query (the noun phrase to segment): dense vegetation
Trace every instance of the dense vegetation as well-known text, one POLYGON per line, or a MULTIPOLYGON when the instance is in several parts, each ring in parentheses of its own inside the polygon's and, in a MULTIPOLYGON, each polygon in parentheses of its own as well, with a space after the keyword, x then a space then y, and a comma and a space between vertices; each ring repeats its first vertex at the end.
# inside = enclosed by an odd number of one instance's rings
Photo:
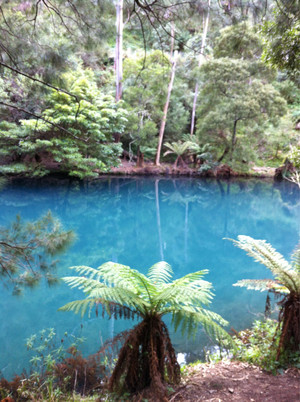
MULTIPOLYGON (((53 172, 82 179, 93 178, 119 164, 122 156, 142 167, 145 159, 159 165, 161 161, 172 162, 174 167, 192 167, 202 173, 224 162, 237 171, 246 171, 255 165, 278 166, 291 163, 289 180, 299 184, 300 153, 298 132, 300 123, 299 62, 299 0, 245 1, 194 0, 189 2, 128 0, 71 1, 9 0, 0 4, 0 176, 17 175, 39 178, 53 172)), ((110 371, 109 390, 139 392, 148 387, 162 400, 167 399, 166 383, 179 383, 180 368, 162 316, 170 312, 176 329, 182 323, 183 332, 193 332, 199 323, 219 340, 228 336, 220 326, 227 324, 220 316, 202 308, 212 296, 210 283, 202 280, 203 270, 170 282, 171 268, 164 262, 150 268, 147 276, 120 264, 106 263, 99 268, 75 267, 82 276, 64 279, 72 285, 84 289, 88 299, 67 304, 61 309, 79 312, 100 305, 109 316, 128 318, 139 317, 140 323, 125 335, 118 359, 110 371)), ((252 330, 237 335, 235 356, 274 371, 281 365, 299 358, 299 248, 291 265, 263 241, 242 237, 236 244, 271 269, 275 276, 275 281, 241 281, 236 285, 271 291, 282 296, 278 324, 272 321, 256 322, 252 330), (268 343, 261 344, 264 334, 268 334, 268 343)), ((106 358, 100 355, 83 358, 74 342, 68 350, 52 344, 55 333, 53 329, 38 335, 43 344, 35 347, 36 335, 28 340, 26 348, 38 351, 31 361, 36 370, 27 378, 16 377, 11 383, 3 379, 0 384, 0 396, 12 395, 16 398, 57 400, 73 392, 92 393, 106 377, 106 358)), ((16 295, 25 286, 35 286, 44 275, 50 285, 55 282, 51 257, 69 245, 73 237, 72 232, 63 230, 50 213, 36 222, 24 224, 19 216, 8 228, 0 228, 0 278, 13 285, 16 295)))
POLYGON ((201 165, 212 167, 219 163, 227 163, 237 170, 244 171, 255 164, 277 166, 283 164, 291 145, 297 146, 297 129, 299 122, 299 76, 298 72, 299 48, 299 1, 283 0, 270 2, 219 2, 214 0, 194 1, 184 4, 165 0, 149 4, 143 1, 117 1, 117 12, 112 1, 37 2, 33 1, 7 1, 1 5, 0 52, 0 173, 20 175, 41 176, 53 171, 82 178, 94 176, 118 164, 122 153, 142 166, 144 160, 177 162, 197 168, 201 165), (180 152, 167 152, 171 143, 180 152), (210 147, 209 155, 198 151, 204 147, 210 147), (116 40, 115 23, 119 26, 116 40))

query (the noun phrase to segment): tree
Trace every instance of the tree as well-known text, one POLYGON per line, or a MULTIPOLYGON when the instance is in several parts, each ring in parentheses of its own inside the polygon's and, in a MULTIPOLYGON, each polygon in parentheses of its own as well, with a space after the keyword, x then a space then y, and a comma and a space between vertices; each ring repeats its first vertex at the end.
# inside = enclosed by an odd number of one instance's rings
POLYGON ((138 156, 138 163, 140 163, 141 155, 141 147, 156 147, 157 141, 157 134, 162 115, 163 103, 167 91, 166 78, 170 70, 169 61, 161 51, 156 50, 148 53, 147 58, 137 53, 135 57, 124 59, 124 91, 123 95, 124 103, 124 107, 128 112, 128 121, 122 139, 124 146, 128 146, 130 153, 133 149, 138 156))
POLYGON ((239 147, 239 156, 234 159, 247 161, 247 151, 253 149, 255 144, 263 135, 267 125, 277 125, 280 116, 284 115, 287 109, 285 101, 271 83, 274 78, 273 74, 260 60, 262 45, 259 36, 249 24, 245 22, 222 29, 214 49, 215 59, 209 61, 203 65, 201 69, 203 82, 201 94, 202 102, 198 110, 199 123, 197 129, 197 133, 201 142, 209 142, 219 149, 219 162, 227 156, 230 161, 234 158, 235 148, 239 147))
POLYGON ((174 50, 174 26, 172 23, 171 36, 171 47, 170 51, 171 69, 171 75, 168 87, 167 96, 167 98, 164 106, 162 119, 161 121, 158 139, 157 151, 156 156, 155 163, 156 165, 160 165, 160 158, 162 145, 167 117, 168 110, 172 91, 174 82, 176 67, 177 59, 178 55, 178 51, 174 50))
POLYGON ((210 302, 212 296, 210 283, 203 280, 203 275, 208 272, 204 270, 191 273, 170 283, 173 272, 170 266, 165 262, 160 262, 153 265, 145 275, 127 266, 111 262, 107 262, 96 269, 84 266, 71 267, 82 276, 74 276, 62 278, 69 286, 82 288, 87 296, 84 300, 72 301, 59 309, 83 314, 95 306, 97 314, 98 305, 102 305, 102 314, 130 319, 136 317, 142 320, 130 331, 121 350, 115 367, 109 382, 110 390, 118 389, 123 379, 125 388, 131 392, 141 391, 148 386, 154 392, 157 400, 164 400, 166 393, 164 382, 178 383, 180 379, 180 368, 169 335, 167 327, 161 318, 167 314, 171 314, 175 330, 181 325, 183 333, 188 332, 189 336, 197 329, 199 323, 203 325, 208 334, 219 339, 227 337, 227 333, 219 325, 227 325, 225 321, 218 315, 202 307, 210 302))
POLYGON ((122 95, 122 90, 123 68, 123 0, 117 0, 116 7, 116 25, 117 29, 116 42, 115 60, 116 80, 116 100, 117 102, 121 99, 122 95))
POLYGON ((282 116, 286 111, 286 103, 277 90, 270 84, 251 71, 253 66, 247 60, 237 60, 226 58, 220 58, 205 63, 202 67, 202 71, 204 83, 201 94, 203 99, 201 106, 198 110, 198 114, 200 122, 197 129, 197 134, 202 142, 209 142, 222 149, 219 162, 228 154, 231 161, 239 138, 247 137, 247 131, 251 132, 251 127, 254 127, 259 134, 258 128, 263 126, 267 120, 276 124, 278 117, 282 116))
POLYGON ((48 261, 47 257, 52 257, 64 251, 74 239, 74 235, 72 231, 64 231, 59 221, 53 218, 50 212, 37 221, 25 223, 21 220, 19 215, 9 227, 0 227, 0 275, 1 279, 7 286, 14 285, 14 294, 19 294, 24 287, 32 287, 38 284, 44 276, 50 286, 58 280, 53 274, 56 265, 56 261, 48 261))
MULTIPOLYGON (((202 35, 200 52, 199 56, 198 67, 200 68, 204 62, 205 60, 204 55, 206 44, 206 40, 210 15, 210 0, 208 0, 206 17, 204 21, 204 17, 203 19, 203 31, 202 35)), ((193 135, 194 133, 195 123, 195 119, 197 102, 199 87, 199 83, 197 79, 195 86, 193 105, 192 112, 191 121, 191 125, 190 134, 193 135)))
POLYGON ((282 352, 287 351, 300 351, 300 263, 300 247, 298 246, 293 256, 292 264, 288 263, 281 254, 276 251, 273 247, 264 240, 257 240, 247 236, 238 236, 238 240, 228 239, 233 241, 235 245, 245 251, 258 262, 266 266, 274 274, 275 279, 252 280, 250 279, 238 281, 234 286, 239 286, 261 291, 270 291, 282 296, 282 299, 277 303, 280 305, 279 322, 281 332, 279 344, 277 351, 277 361, 282 352))
POLYGON ((76 71, 63 74, 63 79, 73 95, 54 90, 47 100, 50 107, 46 108, 39 119, 21 120, 21 126, 13 125, 4 122, 0 123, 0 142, 3 146, 0 153, 3 158, 0 172, 8 173, 21 172, 40 176, 54 170, 66 173, 81 178, 98 175, 97 171, 108 171, 110 167, 118 164, 122 148, 120 144, 113 143, 112 133, 122 133, 126 123, 125 111, 115 104, 113 97, 103 95, 97 87, 94 72, 80 68, 76 71))
POLYGON ((300 14, 299 12, 300 4, 299 0, 276 0, 272 18, 271 21, 266 21, 262 28, 262 32, 264 36, 264 45, 263 60, 273 66, 282 70, 286 70, 291 76, 295 78, 299 75, 300 65, 299 57, 300 47, 300 14))

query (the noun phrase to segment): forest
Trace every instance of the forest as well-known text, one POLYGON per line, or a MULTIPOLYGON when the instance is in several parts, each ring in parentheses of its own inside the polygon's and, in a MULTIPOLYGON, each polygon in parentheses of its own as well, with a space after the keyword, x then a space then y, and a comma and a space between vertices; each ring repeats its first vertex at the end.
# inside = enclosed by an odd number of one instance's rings
MULTIPOLYGON (((171 326, 186 339, 195 338, 202 327, 216 349, 204 351, 207 364, 216 364, 212 370, 223 370, 223 353, 234 360, 232 369, 242 370, 253 379, 251 368, 257 366, 261 373, 284 374, 290 389, 290 401, 297 401, 300 360, 300 258, 298 215, 300 178, 300 4, 297 0, 2 0, 0 4, 0 208, 0 280, 4 290, 12 293, 12 299, 29 301, 28 288, 32 293, 42 284, 70 287, 81 300, 68 299, 59 289, 56 309, 64 316, 73 313, 116 321, 137 321, 136 326, 128 328, 102 343, 102 347, 88 356, 80 350, 83 337, 51 328, 42 328, 26 339, 26 349, 31 352, 30 370, 5 378, 6 365, 0 360, 0 400, 8 402, 34 400, 65 401, 97 400, 172 401, 200 399, 201 391, 187 391, 198 379, 193 380, 194 366, 180 364, 171 326), (192 229, 202 254, 206 247, 221 254, 229 247, 228 262, 238 264, 242 257, 235 258, 234 246, 266 268, 265 279, 254 279, 253 271, 244 269, 245 278, 232 274, 231 286, 267 292, 264 319, 254 320, 248 329, 229 331, 230 319, 211 304, 215 295, 208 269, 178 270, 174 263, 189 265, 189 234, 192 229), (150 254, 147 244, 149 237, 143 228, 156 224, 158 252, 142 261, 146 270, 123 255, 123 251, 150 254), (163 260, 168 255, 167 220, 174 221, 168 230, 180 238, 179 247, 173 245, 172 266, 163 260), (214 227, 207 237, 192 227, 192 217, 214 227), (56 268, 61 273, 58 254, 72 271, 58 278, 56 268), (257 240, 257 234, 265 236, 272 220, 275 226, 270 240, 257 240), (244 215, 232 229, 233 208, 244 215), (132 198, 139 187, 147 189, 133 204, 132 198), (214 220, 209 221, 196 210, 207 210, 214 220), (121 215, 128 219, 124 241, 121 215), (126 175, 142 177, 135 182, 123 180, 126 175), (138 232, 143 244, 129 242, 138 232), (97 236, 98 257, 90 245, 97 236), (178 176, 201 182, 175 181, 178 176), (266 177, 264 190, 256 180, 266 177), (269 207, 260 205, 259 197, 267 200, 269 207), (173 206, 175 212, 167 212, 166 204, 173 206), (282 248, 276 227, 281 228, 282 248), (102 215, 93 213, 96 204, 102 215), (143 176, 150 176, 150 182, 143 182, 143 176), (225 177, 243 181, 222 181, 225 177), (125 205, 135 206, 125 213, 125 205), (222 209, 222 218, 215 212, 222 209)), ((207 392, 229 401, 233 393, 242 400, 246 394, 239 394, 230 381, 226 387, 227 396, 211 381, 207 392)), ((272 397, 285 390, 284 379, 270 388, 272 397)))
POLYGON ((158 165, 163 161, 193 168, 203 172, 225 163, 240 173, 249 171, 254 166, 279 167, 289 159, 299 168, 299 9, 297 1, 191 1, 183 4, 175 1, 156 1, 152 3, 135 1, 101 1, 53 1, 6 1, 1 6, 1 43, 0 85, 1 95, 0 152, 1 174, 6 175, 42 176, 53 172, 83 178, 94 177, 120 164, 120 158, 124 157, 141 167, 146 159, 158 165))

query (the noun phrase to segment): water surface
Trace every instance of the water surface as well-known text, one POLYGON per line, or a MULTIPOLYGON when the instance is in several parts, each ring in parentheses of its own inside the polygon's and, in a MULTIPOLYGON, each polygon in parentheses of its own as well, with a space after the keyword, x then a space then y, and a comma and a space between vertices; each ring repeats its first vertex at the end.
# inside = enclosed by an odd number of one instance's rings
MULTIPOLYGON (((90 182, 82 183, 67 180, 56 182, 45 179, 37 181, 20 181, 7 184, 0 192, 0 226, 8 225, 18 213, 25 219, 34 221, 50 209, 54 216, 60 219, 66 229, 74 229, 77 239, 67 253, 60 257, 58 272, 59 277, 70 274, 68 267, 74 265, 87 265, 96 267, 109 260, 128 265, 145 273, 149 267, 157 261, 164 260, 171 264, 176 278, 198 269, 210 269, 206 279, 213 282, 215 297, 210 308, 223 316, 237 330, 248 327, 264 309, 265 294, 231 286, 239 279, 271 277, 265 267, 256 263, 242 251, 223 238, 236 238, 240 234, 268 240, 288 260, 299 239, 299 192, 296 186, 287 182, 277 183, 255 180, 220 181, 191 179, 106 178, 90 182)), ((88 339, 83 348, 85 354, 96 352, 103 341, 124 328, 124 322, 103 320, 94 316, 83 318, 72 313, 58 312, 58 308, 68 302, 82 297, 81 291, 69 289, 64 283, 50 288, 43 284, 38 288, 26 291, 22 297, 11 296, 12 291, 1 286, 0 309, 0 369, 3 375, 8 378, 28 367, 29 355, 24 345, 27 337, 45 328, 54 327, 60 340, 66 330, 69 334, 82 335, 88 339)), ((195 341, 189 341, 180 334, 170 333, 177 352, 188 352, 191 358, 196 357, 209 342, 200 329, 195 341)))

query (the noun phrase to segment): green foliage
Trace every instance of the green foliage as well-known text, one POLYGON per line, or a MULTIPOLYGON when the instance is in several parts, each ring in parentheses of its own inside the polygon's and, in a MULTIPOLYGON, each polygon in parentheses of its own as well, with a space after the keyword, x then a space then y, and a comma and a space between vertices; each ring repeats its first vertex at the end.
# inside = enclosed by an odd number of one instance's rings
POLYGON ((143 319, 149 315, 159 314, 161 316, 170 313, 176 330, 180 325, 183 333, 187 331, 188 335, 192 335, 197 328, 198 324, 203 324, 209 333, 218 337, 226 336, 226 332, 213 322, 215 321, 222 325, 226 325, 226 321, 218 315, 207 310, 201 306, 209 304, 212 297, 211 284, 202 279, 207 270, 199 271, 187 275, 170 283, 173 272, 170 266, 164 262, 160 262, 152 266, 149 270, 147 276, 127 266, 111 262, 107 262, 96 269, 84 266, 70 267, 82 275, 78 277, 74 276, 62 278, 70 287, 80 287, 87 295, 86 299, 78 301, 70 302, 59 309, 63 311, 73 311, 82 315, 100 303, 104 308, 104 312, 111 316, 113 311, 111 308, 119 307, 123 318, 131 319, 131 315, 126 315, 127 309, 143 319))
POLYGON ((269 371, 275 374, 288 367, 300 367, 300 352, 282 354, 279 360, 276 359, 277 351, 279 344, 280 338, 278 329, 281 329, 277 321, 270 319, 265 320, 256 320, 253 324, 252 328, 241 331, 233 337, 235 344, 235 348, 232 352, 234 358, 248 363, 256 365, 267 371, 269 371))
MULTIPOLYGON (((59 339, 54 329, 50 328, 39 331, 39 333, 32 335, 26 340, 26 345, 27 349, 31 355, 30 361, 31 365, 30 375, 15 376, 13 380, 9 382, 3 378, 0 381, 0 397, 10 396, 17 400, 24 400, 71 401, 81 400, 80 396, 85 396, 93 393, 95 388, 104 377, 104 367, 100 360, 93 356, 87 358, 83 358, 78 350, 78 346, 84 342, 84 338, 76 337, 65 332, 63 337, 59 339)), ((85 398, 85 400, 96 400, 93 398, 85 398)))
MULTIPOLYGON (((271 289, 279 293, 300 293, 300 272, 296 264, 294 265, 287 262, 280 253, 279 253, 269 244, 264 240, 257 240, 247 236, 238 236, 238 240, 232 240, 234 244, 245 251, 258 262, 264 265, 269 269, 270 269, 276 280, 269 279, 265 280, 242 280, 237 282, 234 286, 244 286, 248 288, 263 291, 269 290, 271 289)), ((295 254, 299 259, 300 251, 299 247, 295 253, 295 254)))
POLYGON ((59 347, 58 344, 57 335, 54 328, 40 330, 38 334, 31 335, 26 341, 26 349, 31 352, 31 357, 30 361, 32 370, 32 376, 37 377, 43 377, 46 375, 53 375, 54 373, 55 365, 63 360, 67 355, 67 348, 74 348, 78 349, 79 345, 84 342, 84 338, 78 338, 73 335, 69 336, 67 332, 64 333, 64 338, 59 341, 59 347))
POLYGON ((300 147, 295 146, 293 147, 294 146, 290 147, 290 151, 288 155, 288 157, 289 161, 293 163, 294 167, 299 170, 300 168, 300 147))
POLYGON ((268 63, 280 69, 285 70, 293 77, 296 78, 299 74, 300 64, 299 60, 300 44, 299 0, 278 0, 275 5, 272 20, 264 22, 262 30, 264 41, 264 45, 263 60, 268 63))
POLYGON ((70 302, 59 309, 63 311, 72 311, 83 314, 95 307, 98 314, 98 305, 102 305, 102 313, 117 318, 133 319, 135 316, 142 319, 140 323, 130 331, 120 352, 119 357, 109 383, 110 390, 119 389, 123 377, 125 389, 131 392, 140 391, 149 386, 156 393, 156 397, 161 398, 166 395, 164 382, 177 383, 180 378, 180 369, 165 325, 161 317, 167 314, 171 314, 175 331, 181 326, 182 334, 194 335, 200 323, 209 335, 219 340, 229 337, 221 326, 228 324, 219 315, 202 307, 210 303, 212 297, 211 284, 202 279, 207 270, 195 272, 173 281, 171 279, 173 272, 170 266, 165 262, 160 262, 153 265, 145 275, 127 266, 111 262, 107 262, 96 269, 84 266, 71 267, 82 276, 64 277, 64 281, 72 287, 78 287, 86 293, 86 299, 70 302))
POLYGON ((264 240, 257 240, 247 236, 238 236, 238 240, 232 240, 236 246, 247 252, 247 254, 268 268, 273 274, 275 279, 268 279, 258 280, 254 279, 240 280, 233 286, 239 286, 262 291, 270 291, 282 295, 282 299, 279 303, 281 309, 279 315, 279 323, 282 324, 280 331, 280 337, 277 349, 276 358, 278 361, 281 354, 292 352, 300 352, 300 331, 299 327, 300 315, 299 307, 300 299, 300 249, 299 244, 294 253, 291 263, 287 262, 281 254, 276 251, 273 247, 264 240))
MULTIPOLYGON (((184 141, 183 134, 189 131, 192 99, 196 80, 202 87, 197 65, 203 27, 199 23, 208 13, 208 4, 199 2, 171 6, 166 23, 162 25, 161 9, 156 2, 145 8, 137 5, 132 14, 132 3, 124 4, 124 15, 130 15, 128 23, 124 25, 123 52, 124 58, 123 85, 124 111, 108 96, 113 90, 115 31, 115 5, 107 0, 92 2, 78 2, 72 5, 60 1, 52 7, 48 2, 19 2, 12 0, 1 5, 0 22, 0 50, 2 62, 17 68, 36 79, 41 79, 77 95, 79 101, 61 92, 49 93, 50 89, 5 67, 0 66, 0 101, 11 104, 13 108, 2 105, 0 111, 0 173, 17 175, 40 176, 53 172, 60 172, 81 178, 92 177, 117 165, 122 146, 113 142, 111 137, 116 134, 129 154, 143 158, 142 149, 155 149, 157 144, 157 136, 165 102, 171 66, 169 58, 171 22, 175 28, 175 49, 179 51, 174 84, 167 117, 164 138, 166 142, 184 141), (25 111, 41 116, 48 121, 37 121, 25 111), (103 116, 104 110, 109 113, 103 116)), ((216 152, 214 159, 229 160, 241 169, 249 162, 264 161, 286 149, 285 142, 280 140, 282 130, 275 127, 286 109, 284 103, 273 90, 273 84, 292 109, 286 120, 291 118, 294 123, 298 123, 297 86, 291 87, 291 81, 274 85, 275 72, 260 60, 264 39, 265 59, 274 65, 271 53, 290 63, 289 70, 297 65, 297 41, 299 34, 298 1, 280 0, 275 6, 275 14, 270 18, 265 2, 220 4, 212 1, 209 8, 210 22, 205 51, 209 67, 203 70, 202 81, 206 85, 198 97, 197 131, 201 144, 210 143, 216 152), (266 22, 260 38, 255 24, 263 17, 266 22), (211 56, 221 61, 227 58, 227 65, 218 67, 211 56), (264 136, 266 128, 269 134, 264 136)), ((288 141, 294 136, 289 129, 284 134, 288 141)))
POLYGON ((300 187, 300 147, 298 146, 290 146, 290 150, 287 156, 287 160, 292 163, 293 167, 293 168, 292 172, 286 172, 284 175, 285 178, 290 181, 298 185, 299 189, 300 187))
MULTIPOLYGON (((15 158, 29 161, 29 169, 33 170, 35 175, 43 175, 52 170, 61 171, 80 178, 96 176, 98 171, 108 171, 110 167, 118 164, 121 151, 121 144, 113 141, 113 133, 122 133, 126 120, 124 111, 114 101, 112 97, 103 95, 97 87, 93 71, 80 69, 64 74, 63 79, 73 96, 57 91, 53 91, 48 100, 50 107, 45 110, 42 115, 43 120, 30 119, 21 121, 22 127, 15 126, 7 132, 7 123, 2 123, 0 135, 0 143, 6 141, 5 152, 7 166, 12 162, 12 169, 15 165, 15 158), (8 141, 11 146, 6 146, 8 141), (9 160, 9 155, 14 155, 9 160)), ((5 173, 6 165, 1 169, 5 173)), ((24 169, 24 174, 29 170, 24 169)))
MULTIPOLYGON (((253 139, 252 129, 256 128, 256 135, 263 136, 263 127, 267 122, 276 124, 278 117, 282 116, 286 111, 286 102, 275 89, 271 84, 267 83, 257 75, 251 73, 252 64, 245 60, 238 60, 226 58, 220 58, 205 63, 202 68, 203 79, 204 81, 201 93, 202 103, 198 110, 197 115, 200 121, 197 125, 197 134, 201 142, 209 142, 221 151, 219 158, 223 159, 227 154, 231 160, 234 156, 234 152, 239 143, 243 144, 248 138, 253 148, 253 139)), ((239 159, 243 160, 243 155, 239 155, 239 159)))
POLYGON ((1 280, 14 287, 14 294, 19 294, 24 287, 34 287, 44 277, 49 285, 55 284, 57 280, 53 273, 55 269, 57 261, 49 260, 49 257, 52 257, 64 251, 70 244, 74 238, 73 231, 64 231, 59 221, 53 218, 50 212, 38 220, 33 222, 24 223, 18 215, 16 219, 9 227, 0 227, 0 274, 1 280))
POLYGON ((251 25, 245 21, 241 23, 229 26, 225 28, 220 31, 220 37, 218 38, 214 47, 214 58, 222 58, 227 57, 229 58, 246 60, 247 59, 252 61, 260 58, 262 51, 262 42, 259 36, 255 31, 253 27, 249 26, 251 25))
POLYGON ((167 82, 170 70, 170 64, 168 59, 162 52, 157 50, 149 53, 146 58, 144 54, 137 53, 134 57, 128 58, 124 60, 124 90, 123 94, 124 102, 124 106, 128 112, 128 122, 126 126, 122 140, 126 145, 131 143, 135 151, 142 146, 155 147, 157 142, 156 137, 159 127, 167 91, 167 82))
POLYGON ((185 164, 185 163, 182 158, 184 154, 188 153, 189 150, 192 143, 188 141, 183 142, 181 141, 176 141, 178 142, 173 142, 171 143, 165 142, 164 145, 168 150, 164 153, 164 157, 165 156, 169 154, 174 154, 176 155, 176 159, 174 163, 174 167, 176 168, 179 161, 183 164, 185 164))

